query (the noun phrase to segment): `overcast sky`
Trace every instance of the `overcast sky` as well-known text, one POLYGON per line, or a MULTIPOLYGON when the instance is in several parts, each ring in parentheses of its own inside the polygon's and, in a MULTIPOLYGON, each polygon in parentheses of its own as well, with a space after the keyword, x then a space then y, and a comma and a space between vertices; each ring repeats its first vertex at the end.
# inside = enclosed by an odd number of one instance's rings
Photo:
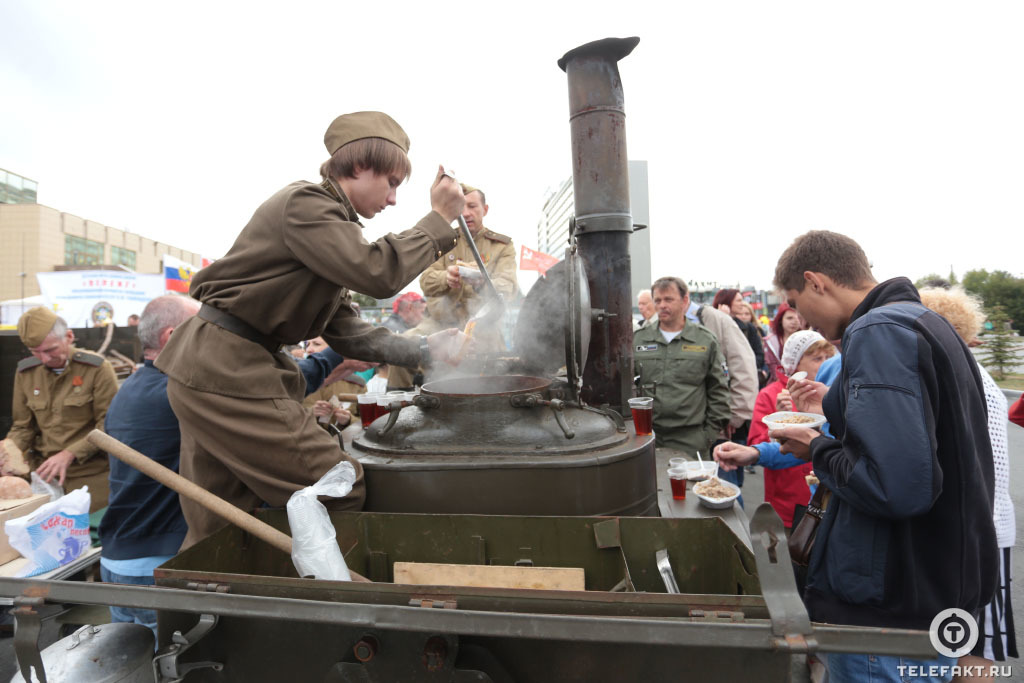
POLYGON ((439 162, 488 192, 488 226, 532 248, 544 194, 571 174, 566 77, 555 61, 570 48, 598 38, 640 36, 637 50, 619 64, 626 96, 628 156, 649 161, 653 275, 769 287, 776 258, 795 236, 815 227, 841 231, 862 243, 880 278, 985 268, 1024 274, 1024 2, 739 2, 627 3, 221 2, 61 2, 6 0, 0 9, 0 166, 39 181, 39 203, 214 257, 223 256, 257 205, 294 179, 317 180, 325 127, 339 113, 375 108, 394 115, 412 138, 413 179, 399 190, 399 204, 366 224, 368 238, 409 227, 428 210, 428 187, 439 162))

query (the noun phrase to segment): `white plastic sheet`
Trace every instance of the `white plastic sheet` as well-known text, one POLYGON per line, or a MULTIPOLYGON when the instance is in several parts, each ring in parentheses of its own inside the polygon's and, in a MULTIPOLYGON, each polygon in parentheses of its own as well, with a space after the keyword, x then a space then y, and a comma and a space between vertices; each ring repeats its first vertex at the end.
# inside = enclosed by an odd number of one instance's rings
POLYGON ((49 496, 51 502, 56 501, 64 495, 63 488, 58 484, 56 478, 52 484, 45 481, 34 471, 31 474, 31 489, 34 494, 45 494, 49 496))

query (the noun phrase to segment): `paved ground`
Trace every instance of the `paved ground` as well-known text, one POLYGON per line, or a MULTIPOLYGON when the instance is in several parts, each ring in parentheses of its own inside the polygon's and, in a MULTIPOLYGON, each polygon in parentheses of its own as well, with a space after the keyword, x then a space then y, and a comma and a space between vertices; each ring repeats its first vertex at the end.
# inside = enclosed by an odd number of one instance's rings
MULTIPOLYGON (((1019 540, 1024 532, 1024 428, 1009 424, 1009 445, 1011 481, 1010 485, 1011 497, 1014 502, 1018 541, 1012 552, 1012 563, 1016 576, 1020 578, 1024 565, 1024 547, 1019 540)), ((1024 582, 1018 580, 1013 582, 1012 604, 1013 612, 1016 617, 1017 639, 1018 649, 1024 646, 1024 594, 1024 582)), ((1024 681, 1024 660, 1012 660, 1013 676, 1010 680, 1024 681)))

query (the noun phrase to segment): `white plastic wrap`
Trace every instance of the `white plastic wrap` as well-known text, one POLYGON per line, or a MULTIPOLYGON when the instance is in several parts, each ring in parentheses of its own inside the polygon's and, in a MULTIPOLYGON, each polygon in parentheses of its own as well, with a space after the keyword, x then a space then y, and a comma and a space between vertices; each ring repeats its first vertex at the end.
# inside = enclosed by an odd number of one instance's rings
POLYGON ((57 484, 55 478, 53 483, 48 483, 41 478, 34 470, 31 474, 31 489, 34 494, 45 494, 49 496, 51 502, 56 501, 65 494, 61 486, 57 484))
POLYGON ((321 496, 340 498, 351 492, 357 475, 352 464, 346 461, 342 461, 329 470, 317 483, 293 493, 286 506, 293 542, 292 559, 299 576, 320 579, 350 581, 351 577, 336 539, 336 532, 325 507, 316 497, 321 496))

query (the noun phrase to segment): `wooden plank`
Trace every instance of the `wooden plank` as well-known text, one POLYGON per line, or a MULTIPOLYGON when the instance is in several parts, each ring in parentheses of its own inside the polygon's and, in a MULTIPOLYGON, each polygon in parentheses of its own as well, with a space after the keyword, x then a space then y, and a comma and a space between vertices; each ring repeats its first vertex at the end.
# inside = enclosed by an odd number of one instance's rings
POLYGON ((583 568, 526 567, 484 565, 471 565, 394 562, 394 580, 396 584, 458 586, 585 591, 585 577, 583 568))
MULTIPOLYGON (((101 547, 89 547, 82 555, 65 565, 31 578, 36 579, 62 579, 81 570, 89 567, 99 561, 101 547)), ((0 564, 0 578, 9 578, 13 577, 30 562, 27 558, 19 556, 4 564, 0 564)))

